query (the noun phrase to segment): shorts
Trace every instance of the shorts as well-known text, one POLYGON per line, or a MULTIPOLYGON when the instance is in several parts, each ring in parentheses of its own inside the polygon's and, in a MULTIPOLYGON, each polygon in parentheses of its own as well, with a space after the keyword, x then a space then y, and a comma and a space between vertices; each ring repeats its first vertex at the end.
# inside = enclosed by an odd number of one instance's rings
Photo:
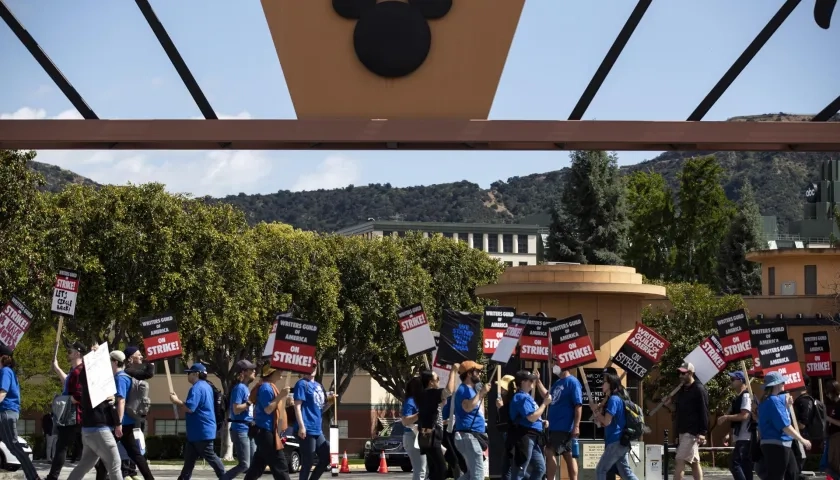
POLYGON ((572 452, 571 443, 572 437, 571 432, 555 431, 549 431, 548 442, 545 447, 547 450, 552 448, 555 456, 562 455, 566 452, 572 452))
POLYGON ((699 444, 696 436, 686 433, 679 435, 677 448, 675 456, 676 460, 681 460, 689 464, 698 463, 700 459, 699 452, 699 444))

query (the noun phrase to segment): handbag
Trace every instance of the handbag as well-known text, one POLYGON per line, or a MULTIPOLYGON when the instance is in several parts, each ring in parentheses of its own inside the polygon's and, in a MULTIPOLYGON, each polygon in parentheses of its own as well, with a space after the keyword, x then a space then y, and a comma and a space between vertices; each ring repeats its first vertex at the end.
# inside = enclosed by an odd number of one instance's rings
POLYGON ((432 448, 433 444, 434 436, 434 429, 427 429, 420 429, 417 435, 417 444, 420 451, 425 451, 432 448))
POLYGON ((55 396, 51 406, 51 413, 54 419, 55 426, 62 427, 74 426, 77 424, 76 407, 72 402, 72 397, 69 395, 59 395, 55 396))

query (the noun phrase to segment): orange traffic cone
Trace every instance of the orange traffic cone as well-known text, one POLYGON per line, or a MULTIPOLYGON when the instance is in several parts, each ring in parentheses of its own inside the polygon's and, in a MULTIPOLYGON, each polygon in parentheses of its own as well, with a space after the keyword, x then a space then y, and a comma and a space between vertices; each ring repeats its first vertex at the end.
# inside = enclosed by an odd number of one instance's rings
POLYGON ((385 474, 389 473, 386 458, 384 452, 385 451, 381 451, 380 459, 380 463, 378 471, 379 474, 385 474))
POLYGON ((340 469, 339 473, 350 473, 349 463, 346 451, 345 449, 343 456, 340 467, 340 469))

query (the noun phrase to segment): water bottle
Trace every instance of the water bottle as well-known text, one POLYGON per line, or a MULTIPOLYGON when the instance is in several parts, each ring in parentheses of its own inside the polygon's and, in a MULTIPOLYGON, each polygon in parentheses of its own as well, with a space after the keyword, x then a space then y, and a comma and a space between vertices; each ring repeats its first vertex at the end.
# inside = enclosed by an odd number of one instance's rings
POLYGON ((579 446, 579 442, 578 438, 573 438, 571 442, 571 449, 572 457, 576 459, 579 458, 579 452, 580 454, 579 446))

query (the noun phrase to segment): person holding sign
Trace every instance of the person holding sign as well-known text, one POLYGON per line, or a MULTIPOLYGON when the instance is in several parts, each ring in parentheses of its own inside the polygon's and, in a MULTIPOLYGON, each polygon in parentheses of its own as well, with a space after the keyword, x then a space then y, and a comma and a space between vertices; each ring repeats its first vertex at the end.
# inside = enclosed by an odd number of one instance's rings
POLYGON ((13 351, 0 341, 0 438, 9 450, 19 461, 27 480, 34 480, 39 478, 28 454, 24 453, 18 441, 17 423, 20 415, 20 387, 14 370, 13 351))
POLYGON ((590 407, 595 414, 596 423, 605 427, 604 437, 605 449, 596 467, 596 480, 606 480, 610 471, 615 471, 624 480, 638 480, 629 464, 629 455, 631 448, 629 441, 626 446, 622 439, 627 422, 625 412, 625 406, 623 398, 628 398, 618 376, 612 373, 605 372, 602 388, 606 401, 603 409, 599 410, 595 404, 594 398, 590 397, 590 407))
POLYGON ((810 450, 812 444, 806 439, 793 427, 789 411, 792 406, 792 396, 783 393, 785 386, 785 378, 778 372, 772 371, 765 374, 764 385, 764 394, 758 407, 758 426, 761 450, 766 471, 766 480, 797 479, 799 474, 797 463, 792 448, 792 441, 796 440, 804 446, 806 450, 810 450))
POLYGON ((151 472, 146 459, 141 452, 134 435, 135 424, 135 420, 126 413, 125 409, 129 396, 132 391, 133 379, 127 374, 124 371, 126 357, 123 351, 116 350, 109 353, 115 373, 115 380, 117 388, 116 403, 118 415, 121 419, 121 424, 124 428, 121 436, 119 440, 131 461, 133 461, 143 476, 145 480, 153 480, 154 476, 151 472))
POLYGON ((330 462, 330 445, 323 434, 322 427, 322 418, 323 410, 329 406, 335 399, 333 392, 325 393, 321 384, 314 379, 315 369, 310 373, 303 376, 295 385, 293 392, 295 404, 295 414, 297 421, 297 435, 301 440, 299 449, 301 460, 300 480, 318 480, 326 469, 330 462), (312 472, 314 455, 317 451, 318 463, 312 472))
POLYGON ((483 401, 491 387, 489 383, 482 387, 480 383, 480 376, 483 366, 473 361, 469 360, 461 364, 458 371, 462 383, 457 390, 454 397, 455 405, 455 445, 458 451, 464 457, 467 469, 458 480, 484 480, 485 476, 483 455, 489 444, 489 439, 486 433, 486 422, 483 411, 483 401))
POLYGON ((530 372, 523 370, 516 373, 514 382, 517 390, 510 400, 510 416, 512 424, 509 433, 508 443, 514 446, 514 474, 510 475, 515 480, 523 480, 530 467, 531 471, 529 475, 530 479, 541 479, 545 473, 545 459, 541 449, 539 440, 543 433, 546 422, 541 417, 551 402, 552 397, 548 393, 544 396, 542 404, 538 407, 531 394, 538 377, 530 372))
POLYGON ((242 359, 235 364, 238 371, 237 380, 230 393, 230 410, 229 414, 231 438, 233 445, 234 455, 238 461, 238 465, 227 471, 224 480, 231 480, 241 473, 247 472, 252 461, 256 450, 255 440, 249 436, 250 427, 253 423, 253 410, 252 405, 249 401, 250 391, 248 386, 255 380, 256 365, 248 360, 242 359))
POLYGON ((421 371, 420 380, 422 389, 418 411, 418 445, 420 449, 420 453, 426 457, 428 467, 427 480, 446 480, 447 464, 442 450, 443 430, 442 407, 445 401, 451 394, 455 387, 455 370, 459 365, 455 363, 449 373, 449 377, 445 388, 440 388, 440 378, 437 373, 432 370, 421 371))
POLYGON ((254 431, 253 436, 256 443, 257 449, 252 462, 245 476, 245 480, 255 480, 263 475, 267 465, 275 480, 289 480, 289 470, 283 442, 279 433, 288 429, 288 419, 285 407, 289 392, 288 387, 280 389, 277 385, 283 376, 281 371, 274 368, 269 364, 262 366, 260 386, 251 390, 249 401, 254 407, 254 431))
POLYGON ((408 455, 412 468, 412 480, 423 480, 426 476, 427 458, 421 453, 420 449, 415 447, 417 433, 414 429, 419 417, 419 405, 424 394, 424 389, 421 380, 419 376, 414 376, 406 385, 401 414, 402 416, 401 421, 406 428, 403 438, 403 447, 408 455))
POLYGON ((558 378, 550 388, 552 402, 548 412, 549 426, 548 441, 545 448, 545 455, 547 466, 547 478, 554 480, 558 466, 555 458, 562 455, 566 463, 570 480, 578 480, 578 469, 576 460, 572 455, 572 441, 580 436, 579 427, 582 415, 582 405, 583 399, 582 386, 579 380, 567 370, 561 369, 557 356, 554 356, 555 364, 552 371, 558 378))
POLYGON ((224 466, 221 460, 214 451, 214 442, 217 432, 213 390, 207 379, 207 369, 203 364, 196 363, 186 370, 188 382, 192 385, 185 401, 180 400, 175 392, 170 392, 170 400, 173 404, 186 409, 186 427, 187 441, 184 448, 184 464, 179 476, 179 480, 189 480, 199 457, 203 458, 211 467, 218 478, 222 478, 225 472, 224 466))
POLYGON ((81 455, 83 447, 81 435, 81 426, 82 422, 81 413, 82 387, 80 376, 83 365, 83 356, 89 349, 80 342, 75 342, 67 348, 67 359, 71 367, 68 373, 63 372, 56 357, 53 362, 52 368, 64 386, 62 395, 69 397, 76 414, 64 425, 57 425, 58 436, 51 465, 50 471, 46 478, 48 480, 57 480, 65 463, 68 450, 72 447, 75 454, 71 457, 71 462, 75 463, 81 455))

